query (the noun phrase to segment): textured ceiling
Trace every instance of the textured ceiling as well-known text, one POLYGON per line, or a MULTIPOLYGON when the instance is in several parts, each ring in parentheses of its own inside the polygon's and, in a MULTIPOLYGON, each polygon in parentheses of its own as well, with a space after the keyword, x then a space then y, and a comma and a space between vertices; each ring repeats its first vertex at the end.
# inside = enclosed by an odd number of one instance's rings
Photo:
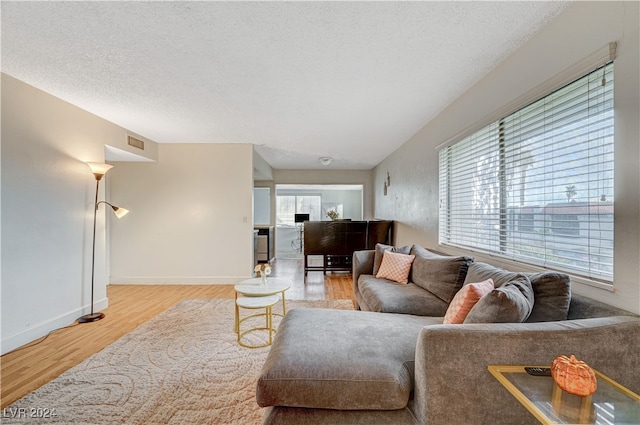
POLYGON ((322 168, 317 158, 327 156, 335 158, 329 168, 370 170, 568 6, 562 2, 16 2, 1 1, 2 71, 158 143, 251 143, 275 169, 303 169, 322 168))

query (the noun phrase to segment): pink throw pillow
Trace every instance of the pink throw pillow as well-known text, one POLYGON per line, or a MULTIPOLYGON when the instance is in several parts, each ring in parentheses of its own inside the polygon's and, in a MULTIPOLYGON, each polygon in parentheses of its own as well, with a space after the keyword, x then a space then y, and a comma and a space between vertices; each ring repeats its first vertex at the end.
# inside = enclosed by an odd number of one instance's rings
POLYGON ((472 308, 480 299, 480 298, 489 293, 494 289, 494 284, 492 279, 488 279, 478 283, 473 283, 466 285, 455 295, 446 312, 443 324, 462 324, 472 308))
POLYGON ((376 278, 385 278, 399 283, 406 284, 408 283, 408 276, 415 256, 388 251, 384 251, 382 261, 379 269, 376 275, 376 278))

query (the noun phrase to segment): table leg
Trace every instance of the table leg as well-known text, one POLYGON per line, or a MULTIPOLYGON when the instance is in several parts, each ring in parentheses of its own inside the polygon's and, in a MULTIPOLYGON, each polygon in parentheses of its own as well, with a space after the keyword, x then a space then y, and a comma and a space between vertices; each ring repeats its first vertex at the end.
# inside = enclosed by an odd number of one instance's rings
POLYGON ((592 397, 590 394, 589 396, 583 397, 581 401, 580 411, 580 415, 579 419, 580 423, 589 423, 591 418, 592 397))
MULTIPOLYGON (((308 257, 305 253, 304 258, 304 275, 306 278, 308 271, 308 257)), ((306 279, 305 282, 306 284, 306 279)))
POLYGON ((236 302, 235 308, 236 326, 235 324, 236 330, 235 328, 237 335, 237 340, 240 345, 244 345, 241 342, 241 337, 239 319, 239 308, 236 302))
POLYGON ((267 321, 268 325, 267 326, 269 330, 269 345, 271 345, 273 340, 273 322, 272 311, 272 307, 268 307, 267 310, 267 321))
POLYGON ((239 334, 239 308, 237 304, 237 299, 238 295, 236 291, 235 296, 234 304, 235 306, 235 316, 234 327, 234 331, 239 334))
POLYGON ((265 327, 268 328, 269 328, 269 307, 267 307, 265 311, 265 327))
POLYGON ((283 314, 283 316, 286 315, 286 306, 285 295, 285 291, 283 291, 281 292, 282 296, 283 314))
POLYGON ((552 405, 553 409, 556 414, 559 414, 561 407, 562 391, 554 381, 552 392, 552 405))

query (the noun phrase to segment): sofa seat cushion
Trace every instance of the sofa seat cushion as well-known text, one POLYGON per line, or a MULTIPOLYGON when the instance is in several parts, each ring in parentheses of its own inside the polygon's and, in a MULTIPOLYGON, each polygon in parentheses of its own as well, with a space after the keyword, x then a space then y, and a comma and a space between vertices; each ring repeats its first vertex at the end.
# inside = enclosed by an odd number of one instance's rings
POLYGON ((391 410, 404 408, 408 403, 413 384, 415 349, 420 330, 426 325, 442 323, 442 318, 436 318, 354 311, 322 309, 291 309, 280 324, 275 338, 259 377, 256 390, 257 403, 262 407, 277 406, 351 410, 391 410))
POLYGON ((358 280, 358 288, 363 299, 370 310, 376 312, 409 314, 414 315, 444 317, 448 307, 447 303, 432 293, 412 283, 404 284, 399 284, 386 279, 377 278, 372 275, 361 275, 358 280))
POLYGON ((524 274, 529 278, 534 295, 534 305, 527 322, 559 321, 567 320, 571 297, 570 277, 566 274, 554 272, 522 273, 509 271, 481 262, 470 264, 465 283, 482 281, 491 278, 497 288, 524 274))

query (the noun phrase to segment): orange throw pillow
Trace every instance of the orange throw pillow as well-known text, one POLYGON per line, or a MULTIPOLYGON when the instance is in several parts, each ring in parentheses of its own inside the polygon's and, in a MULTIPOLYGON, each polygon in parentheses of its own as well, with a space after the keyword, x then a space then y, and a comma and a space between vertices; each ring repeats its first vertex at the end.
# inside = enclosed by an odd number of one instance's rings
POLYGON ((386 250, 388 251, 384 251, 382 261, 379 269, 376 275, 376 278, 385 278, 399 283, 406 284, 408 283, 408 276, 415 256, 406 254, 396 253, 386 250))
POLYGON ((462 324, 473 306, 479 301, 481 297, 491 292, 494 288, 494 284, 492 279, 488 279, 478 283, 473 283, 466 285, 455 295, 446 312, 443 324, 462 324))

